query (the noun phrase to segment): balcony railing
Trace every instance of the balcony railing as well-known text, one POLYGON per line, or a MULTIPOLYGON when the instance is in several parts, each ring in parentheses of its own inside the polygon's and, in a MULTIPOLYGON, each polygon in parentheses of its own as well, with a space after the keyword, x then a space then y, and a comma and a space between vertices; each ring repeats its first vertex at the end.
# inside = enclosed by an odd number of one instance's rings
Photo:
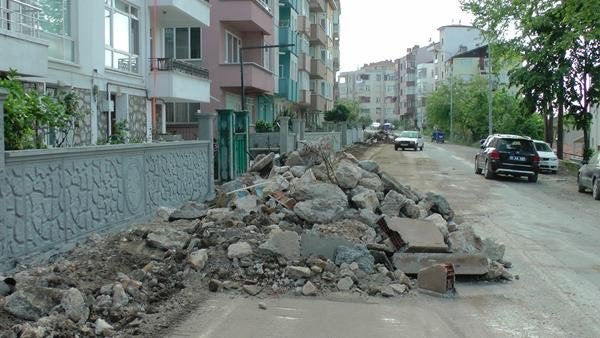
POLYGON ((154 58, 150 60, 150 70, 153 71, 155 70, 160 71, 177 71, 198 77, 208 79, 209 77, 209 71, 206 69, 190 63, 170 58, 154 58))
POLYGON ((0 3, 0 30, 4 30, 37 38, 39 37, 40 27, 39 22, 39 18, 41 11, 39 7, 15 0, 2 0, 0 3))

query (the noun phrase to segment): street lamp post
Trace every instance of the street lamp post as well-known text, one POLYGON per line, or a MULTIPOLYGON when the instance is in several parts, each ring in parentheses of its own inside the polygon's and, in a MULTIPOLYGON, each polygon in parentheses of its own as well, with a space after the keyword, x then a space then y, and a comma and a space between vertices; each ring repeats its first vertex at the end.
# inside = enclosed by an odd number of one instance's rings
POLYGON ((278 48, 291 47, 296 45, 294 44, 279 44, 277 45, 251 46, 247 47, 240 47, 239 50, 240 79, 241 95, 242 104, 241 102, 242 111, 246 111, 245 89, 244 80, 244 76, 243 67, 244 63, 243 58, 243 50, 263 49, 278 48))

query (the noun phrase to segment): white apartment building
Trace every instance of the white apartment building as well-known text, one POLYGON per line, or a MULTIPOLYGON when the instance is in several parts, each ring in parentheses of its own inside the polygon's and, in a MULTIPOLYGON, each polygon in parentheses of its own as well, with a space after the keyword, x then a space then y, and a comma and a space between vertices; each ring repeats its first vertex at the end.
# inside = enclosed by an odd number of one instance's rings
POLYGON ((434 63, 436 67, 435 71, 436 81, 444 81, 450 77, 450 70, 448 67, 447 61, 455 55, 461 53, 474 49, 485 44, 483 36, 481 31, 475 27, 462 25, 449 25, 438 28, 439 34, 439 42, 434 45, 434 63))
POLYGON ((1 0, 0 8, 0 74, 15 68, 25 83, 50 93, 57 91, 73 91, 79 96, 83 119, 70 142, 70 146, 94 144, 107 138, 111 134, 116 122, 127 121, 130 139, 150 142, 153 130, 165 132, 167 121, 184 120, 195 122, 198 103, 210 101, 210 86, 208 71, 200 66, 203 58, 202 31, 210 22, 210 6, 207 0, 159 0, 156 9, 152 0, 1 0), (151 102, 157 103, 154 110, 151 102))
POLYGON ((416 109, 417 127, 420 129, 427 128, 427 120, 426 111, 427 97, 431 95, 435 89, 435 64, 431 62, 429 63, 417 64, 416 79, 416 109))
POLYGON ((382 122, 387 121, 394 121, 397 117, 396 107, 397 93, 397 79, 394 61, 388 60, 364 65, 361 69, 353 72, 345 72, 340 74, 339 81, 339 98, 353 100, 359 103, 361 110, 361 115, 369 116, 374 121, 382 122))

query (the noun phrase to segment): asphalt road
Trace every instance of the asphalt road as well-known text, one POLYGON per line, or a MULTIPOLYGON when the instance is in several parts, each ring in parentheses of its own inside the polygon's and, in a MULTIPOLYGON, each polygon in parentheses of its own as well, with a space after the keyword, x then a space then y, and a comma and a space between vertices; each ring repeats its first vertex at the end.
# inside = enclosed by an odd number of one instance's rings
POLYGON ((337 294, 324 299, 288 298, 261 300, 268 306, 267 310, 258 310, 258 299, 217 295, 171 332, 173 337, 480 337, 600 337, 600 202, 593 200, 590 194, 578 194, 574 178, 543 174, 535 185, 523 180, 508 179, 488 180, 474 174, 473 163, 474 149, 452 145, 435 145, 427 143, 423 152, 395 152, 392 145, 382 145, 369 151, 365 156, 377 160, 384 169, 402 181, 424 191, 434 191, 446 196, 455 210, 458 223, 471 224, 482 237, 493 237, 507 245, 506 258, 515 264, 511 272, 521 278, 509 283, 462 282, 457 285, 459 295, 454 299, 442 299, 415 293, 405 297, 386 299, 337 294))

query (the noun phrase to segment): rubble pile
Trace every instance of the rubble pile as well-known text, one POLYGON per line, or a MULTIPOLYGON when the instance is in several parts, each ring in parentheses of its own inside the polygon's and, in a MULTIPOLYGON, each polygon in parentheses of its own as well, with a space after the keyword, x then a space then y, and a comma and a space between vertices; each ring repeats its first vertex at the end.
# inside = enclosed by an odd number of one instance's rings
POLYGON ((160 311, 160 305, 194 281, 210 292, 227 292, 255 296, 264 296, 288 294, 306 297, 341 291, 386 297, 401 296, 417 286, 414 278, 420 270, 438 263, 454 263, 457 275, 471 275, 488 280, 513 279, 506 270, 511 264, 504 260, 505 247, 490 239, 480 239, 469 225, 455 225, 453 210, 443 196, 416 191, 382 171, 375 161, 360 161, 346 153, 334 156, 315 147, 308 147, 281 157, 272 153, 258 157, 247 174, 218 188, 216 201, 208 204, 189 202, 178 209, 161 208, 155 221, 104 239, 98 236, 46 266, 26 269, 13 275, 0 285, 0 335, 36 337, 51 336, 78 336, 144 335, 141 327, 151 325, 149 316, 160 311))

